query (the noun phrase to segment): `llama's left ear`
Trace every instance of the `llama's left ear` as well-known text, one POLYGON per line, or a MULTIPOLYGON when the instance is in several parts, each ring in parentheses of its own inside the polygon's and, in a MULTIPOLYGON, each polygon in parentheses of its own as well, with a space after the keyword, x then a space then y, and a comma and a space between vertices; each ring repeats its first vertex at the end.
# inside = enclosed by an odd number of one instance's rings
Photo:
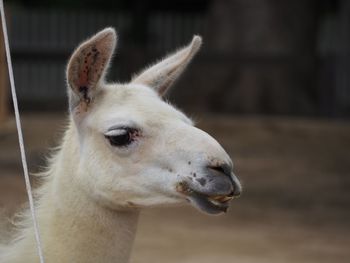
POLYGON ((86 109, 86 108, 96 94, 99 87, 99 83, 103 82, 105 74, 114 51, 117 39, 115 30, 112 28, 106 28, 81 44, 74 52, 69 61, 67 69, 67 79, 69 87, 70 107, 74 108, 79 104, 86 109))
POLYGON ((199 51, 202 41, 201 36, 194 36, 192 41, 189 45, 169 56, 144 71, 140 74, 133 78, 132 83, 144 84, 145 85, 154 88, 162 97, 169 88, 174 82, 181 74, 197 52, 199 51))

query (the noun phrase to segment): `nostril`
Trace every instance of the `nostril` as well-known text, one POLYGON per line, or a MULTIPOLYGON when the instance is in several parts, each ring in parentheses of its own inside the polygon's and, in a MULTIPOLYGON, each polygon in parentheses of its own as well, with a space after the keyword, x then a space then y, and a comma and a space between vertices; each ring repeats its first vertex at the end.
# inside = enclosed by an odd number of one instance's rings
POLYGON ((231 166, 225 163, 222 164, 214 166, 213 165, 209 165, 208 168, 213 170, 224 174, 230 177, 232 172, 231 166))
POLYGON ((225 173, 222 167, 220 166, 209 166, 207 167, 213 170, 217 171, 221 173, 225 173))

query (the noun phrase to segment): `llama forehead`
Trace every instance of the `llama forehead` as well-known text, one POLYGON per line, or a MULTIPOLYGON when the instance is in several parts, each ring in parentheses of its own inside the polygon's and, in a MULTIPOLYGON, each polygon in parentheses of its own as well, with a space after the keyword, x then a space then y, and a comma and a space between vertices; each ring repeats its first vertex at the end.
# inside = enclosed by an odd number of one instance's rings
POLYGON ((193 125, 192 121, 182 112, 160 98, 156 92, 150 88, 146 86, 135 84, 109 84, 104 87, 101 97, 94 108, 94 113, 91 117, 90 123, 102 131, 106 131, 115 125, 136 126, 148 126, 157 127, 161 125, 179 121, 189 125, 193 125))

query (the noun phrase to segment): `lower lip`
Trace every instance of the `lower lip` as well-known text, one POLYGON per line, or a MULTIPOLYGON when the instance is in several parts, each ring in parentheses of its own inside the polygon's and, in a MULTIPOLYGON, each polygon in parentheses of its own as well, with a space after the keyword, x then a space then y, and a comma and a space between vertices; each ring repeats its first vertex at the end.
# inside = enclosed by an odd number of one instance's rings
POLYGON ((212 197, 201 194, 193 190, 184 182, 180 182, 176 187, 177 192, 178 192, 186 196, 188 201, 189 201, 196 207, 202 211, 207 213, 210 214, 220 214, 226 212, 228 208, 229 204, 229 202, 234 198, 230 196, 222 196, 212 197))
POLYGON ((212 202, 208 197, 205 197, 195 193, 188 197, 189 201, 197 208, 202 211, 208 214, 219 214, 227 212, 227 210, 229 206, 229 202, 221 203, 212 202))

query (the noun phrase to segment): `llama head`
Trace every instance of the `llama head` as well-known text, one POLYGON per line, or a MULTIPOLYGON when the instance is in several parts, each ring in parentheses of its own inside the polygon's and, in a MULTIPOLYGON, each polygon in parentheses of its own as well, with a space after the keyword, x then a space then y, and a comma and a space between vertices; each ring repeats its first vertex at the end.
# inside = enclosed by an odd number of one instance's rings
POLYGON ((79 161, 76 179, 93 199, 101 204, 114 209, 120 209, 178 203, 188 200, 197 208, 207 213, 216 214, 226 211, 229 201, 240 194, 241 187, 239 182, 232 172, 232 162, 224 150, 213 138, 203 131, 193 126, 192 121, 181 112, 163 100, 162 97, 171 85, 182 72, 201 46, 201 37, 195 36, 190 44, 134 77, 130 83, 124 84, 115 83, 111 84, 106 83, 104 77, 115 48, 117 38, 114 29, 107 28, 80 45, 73 54, 67 67, 67 76, 71 115, 76 129, 79 143, 79 161))

